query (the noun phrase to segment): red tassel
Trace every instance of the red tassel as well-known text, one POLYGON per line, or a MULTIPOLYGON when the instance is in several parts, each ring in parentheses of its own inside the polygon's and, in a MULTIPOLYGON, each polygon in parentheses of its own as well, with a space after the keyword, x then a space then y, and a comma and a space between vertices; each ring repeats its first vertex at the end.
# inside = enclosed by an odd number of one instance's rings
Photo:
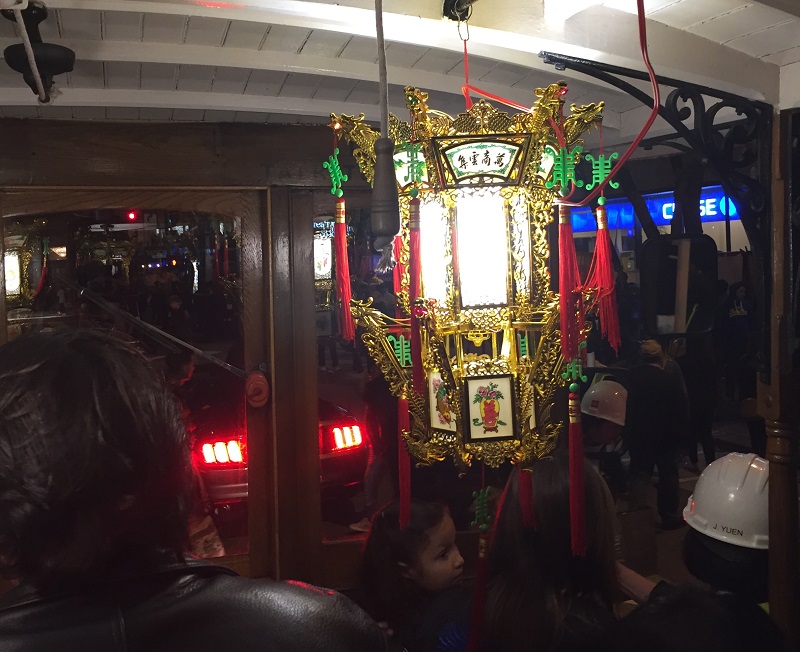
POLYGON ((338 295, 341 300, 340 321, 340 328, 344 341, 354 341, 355 331, 350 306, 352 296, 347 248, 346 217, 345 200, 340 198, 336 200, 334 235, 336 262, 336 278, 338 295))
POLYGON ((597 295, 598 312, 603 336, 614 350, 618 352, 621 342, 615 288, 615 278, 612 260, 612 245, 607 224, 607 216, 605 206, 601 205, 597 207, 597 217, 598 227, 594 254, 586 286, 596 289, 597 295))
POLYGON ((584 319, 580 277, 570 218, 570 207, 563 205, 559 205, 559 294, 561 339, 562 355, 565 360, 573 360, 578 354, 582 328, 584 319))
POLYGON ((411 502, 411 461, 402 433, 410 431, 410 418, 408 401, 404 398, 398 398, 398 405, 398 472, 399 494, 399 524, 401 529, 407 526, 410 520, 411 502))
POLYGON ((532 473, 531 471, 520 469, 519 482, 520 504, 522 515, 522 523, 524 528, 536 530, 536 521, 533 500, 532 473))
MULTIPOLYGON (((393 272, 394 291, 396 295, 402 289, 402 279, 406 272, 406 266, 400 262, 403 242, 402 235, 396 235, 394 241, 394 249, 393 253, 396 263, 393 272)), ((398 303, 396 307, 396 317, 400 318, 404 317, 400 304, 398 303)))
POLYGON ((569 395, 569 460, 570 482, 570 518, 572 555, 582 557, 586 555, 586 526, 585 503, 583 438, 580 407, 580 396, 572 391, 569 395))
POLYGON ((478 562, 471 606, 470 621, 466 652, 479 652, 481 645, 485 616, 485 609, 488 575, 488 553, 490 546, 490 533, 481 533, 479 537, 478 562))
POLYGON ((414 198, 409 203, 409 295, 411 311, 411 317, 410 321, 411 329, 412 379, 413 391, 420 395, 424 393, 425 380, 422 362, 421 325, 414 308, 416 301, 420 294, 421 263, 420 246, 420 199, 414 198))

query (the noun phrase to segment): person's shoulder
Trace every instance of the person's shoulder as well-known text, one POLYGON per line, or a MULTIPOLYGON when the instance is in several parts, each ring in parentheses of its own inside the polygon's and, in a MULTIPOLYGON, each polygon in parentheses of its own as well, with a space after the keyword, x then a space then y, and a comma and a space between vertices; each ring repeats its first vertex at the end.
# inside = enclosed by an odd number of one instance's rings
POLYGON ((363 650, 367 652, 383 652, 386 648, 385 638, 379 627, 360 607, 338 592, 300 582, 257 581, 233 576, 217 576, 212 579, 210 589, 222 608, 235 612, 238 621, 248 618, 268 632, 272 647, 267 649, 298 650, 363 650))

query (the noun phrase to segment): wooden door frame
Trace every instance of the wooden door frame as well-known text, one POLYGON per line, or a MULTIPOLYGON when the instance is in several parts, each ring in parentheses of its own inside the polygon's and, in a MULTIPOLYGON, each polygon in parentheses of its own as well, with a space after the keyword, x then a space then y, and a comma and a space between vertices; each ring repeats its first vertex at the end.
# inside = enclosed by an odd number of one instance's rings
MULTIPOLYGON (((52 187, 3 188, 0 192, 0 255, 4 255, 3 242, 5 220, 17 216, 103 208, 122 209, 137 206, 165 210, 191 210, 233 215, 241 218, 242 238, 241 260, 244 313, 243 319, 245 371, 263 368, 272 382, 276 378, 272 311, 267 311, 272 283, 271 264, 276 253, 263 243, 271 243, 270 188, 138 187, 52 187)), ((276 477, 272 471, 276 466, 276 434, 280 415, 276 414, 276 404, 273 399, 263 408, 246 407, 249 459, 249 495, 248 516, 249 554, 228 557, 221 561, 244 575, 255 577, 278 576, 280 567, 278 535, 280 530, 276 505, 276 477)), ((0 345, 7 340, 4 265, 0 265, 0 345)))

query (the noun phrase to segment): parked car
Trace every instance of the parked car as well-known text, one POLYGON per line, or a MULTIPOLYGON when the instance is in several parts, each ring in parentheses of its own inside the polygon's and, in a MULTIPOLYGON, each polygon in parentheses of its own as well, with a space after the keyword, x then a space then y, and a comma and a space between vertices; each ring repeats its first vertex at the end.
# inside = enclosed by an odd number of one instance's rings
MULTIPOLYGON (((248 472, 247 439, 244 427, 244 396, 242 383, 220 368, 204 364, 197 371, 186 401, 192 424, 194 459, 203 479, 207 496, 212 505, 217 506, 246 501, 248 494, 248 472)), ((318 401, 318 439, 320 455, 320 485, 324 498, 333 497, 350 498, 361 490, 370 453, 369 436, 364 425, 345 409, 321 397, 318 401)))

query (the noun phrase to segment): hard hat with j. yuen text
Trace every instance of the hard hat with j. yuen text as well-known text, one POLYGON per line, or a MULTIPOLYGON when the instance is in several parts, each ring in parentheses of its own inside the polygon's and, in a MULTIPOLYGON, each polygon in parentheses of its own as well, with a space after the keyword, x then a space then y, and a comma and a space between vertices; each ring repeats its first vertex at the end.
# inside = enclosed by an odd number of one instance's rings
POLYGON ((768 461, 754 454, 731 453, 709 465, 703 472, 683 512, 686 522, 697 531, 712 538, 738 546, 755 549, 767 549, 769 545, 768 510, 768 493, 769 465, 768 461))

